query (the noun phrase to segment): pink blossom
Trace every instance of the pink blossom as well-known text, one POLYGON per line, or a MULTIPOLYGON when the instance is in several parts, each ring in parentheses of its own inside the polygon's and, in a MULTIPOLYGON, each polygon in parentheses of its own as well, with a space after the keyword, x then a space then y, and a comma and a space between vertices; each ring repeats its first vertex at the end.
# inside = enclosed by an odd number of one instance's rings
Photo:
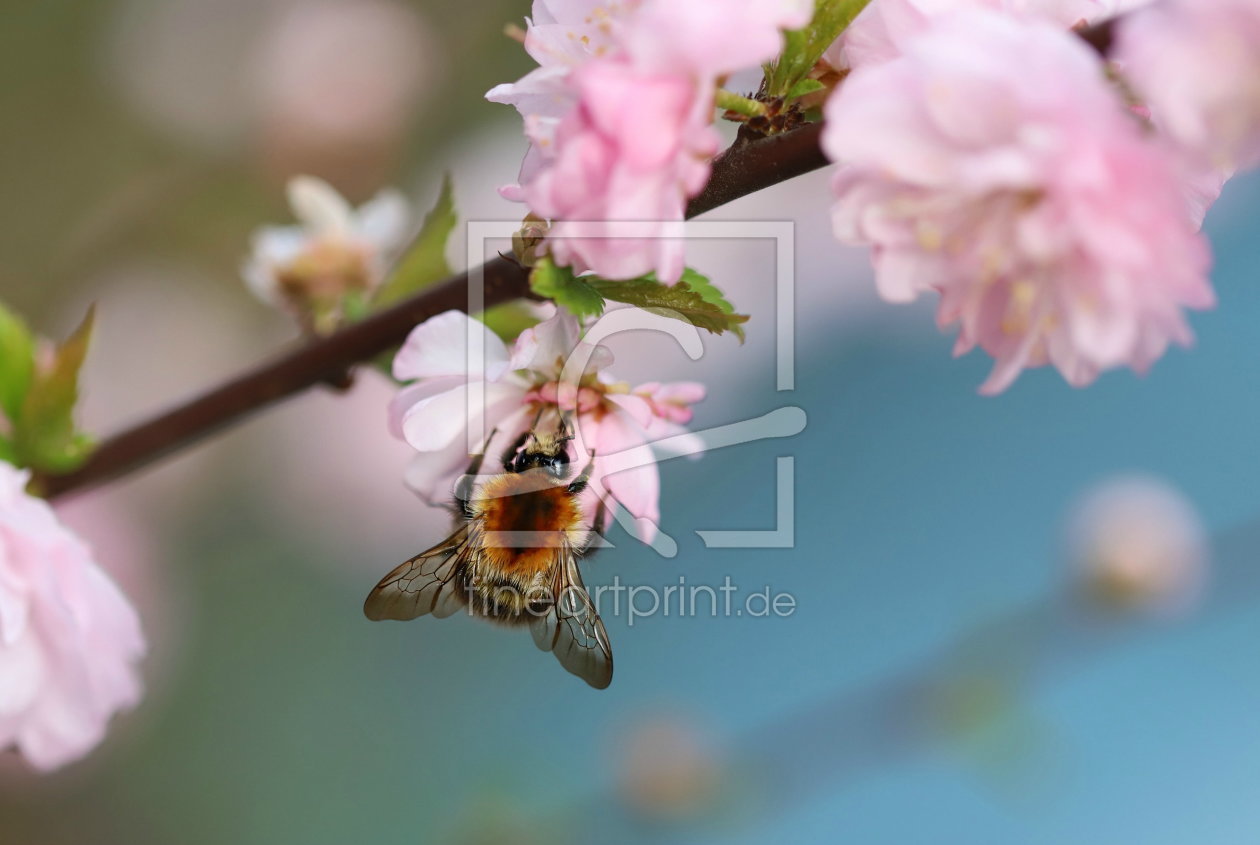
POLYGON ((1105 608, 1171 615, 1195 608, 1210 574, 1210 544, 1205 526, 1193 503, 1181 491, 1161 479, 1142 476, 1115 476, 1093 487, 1076 502, 1066 529, 1067 550, 1085 594, 1105 608))
POLYGON ((781 46, 781 30, 806 24, 813 6, 808 0, 641 0, 637 2, 607 3, 537 0, 524 45, 541 66, 515 83, 497 86, 487 94, 489 100, 512 104, 521 112, 530 143, 517 184, 503 189, 504 197, 526 203, 533 213, 556 222, 547 243, 557 262, 613 278, 627 278, 655 271, 664 282, 676 282, 683 270, 683 245, 671 229, 683 219, 687 199, 702 189, 720 140, 712 126, 717 78, 773 58, 781 46))
POLYGON ((824 147, 831 158, 844 164, 836 176, 835 232, 844 241, 872 244, 878 285, 885 299, 904 303, 931 289, 940 293, 939 324, 959 323, 958 355, 979 344, 997 360, 981 392, 996 393, 1008 386, 1023 368, 1053 363, 1072 385, 1086 385, 1104 369, 1127 364, 1142 372, 1174 341, 1186 345, 1191 339, 1181 308, 1209 308, 1215 300, 1205 275, 1209 259, 1206 244, 1195 228, 1174 161, 1165 149, 1147 137, 1105 81, 1101 61, 1073 36, 1050 24, 972 10, 939 18, 928 33, 910 42, 903 57, 855 72, 827 105, 824 147))
POLYGON ((48 504, 25 493, 29 474, 0 461, 0 747, 13 745, 35 766, 46 771, 80 758, 102 740, 109 719, 115 711, 135 705, 142 692, 134 665, 146 650, 136 613, 111 579, 98 567, 88 546, 60 523, 48 504))
POLYGON ((394 359, 394 375, 401 380, 415 380, 399 392, 390 409, 390 429, 419 452, 408 473, 407 484, 431 503, 447 503, 455 481, 466 469, 469 454, 482 444, 469 442, 469 430, 496 434, 486 447, 486 471, 495 472, 501 455, 545 408, 575 411, 575 464, 584 464, 593 448, 598 457, 635 450, 639 465, 605 476, 597 456, 593 478, 595 488, 606 489, 617 503, 638 519, 640 539, 651 542, 659 519, 659 474, 648 445, 655 439, 681 433, 692 403, 703 399, 703 386, 694 383, 644 385, 634 389, 603 371, 612 361, 605 347, 592 347, 580 340, 580 325, 570 313, 559 309, 555 315, 520 335, 511 350, 481 323, 455 310, 438 315, 416 327, 394 359), (467 354, 470 335, 475 348, 483 350, 483 367, 470 366, 467 354), (572 357, 580 372, 565 373, 565 365, 572 357))
POLYGON ((613 34, 620 21, 624 4, 589 2, 582 0, 535 0, 524 43, 526 50, 539 66, 514 83, 499 84, 486 94, 488 100, 515 106, 524 120, 526 135, 530 143, 516 184, 500 189, 503 196, 514 201, 526 201, 520 186, 531 181, 553 156, 555 130, 561 118, 574 108, 578 97, 568 83, 569 74, 593 57, 607 55, 615 48, 613 34))
POLYGON ((1122 18, 1114 55, 1124 70, 1125 76, 1145 101, 1157 126, 1186 150, 1193 161, 1204 166, 1228 171, 1260 165, 1260 3, 1252 0, 1166 0, 1122 18))
POLYGON ((674 74, 645 73, 627 61, 592 62, 573 73, 570 82, 580 96, 576 107, 558 125, 555 136, 556 158, 521 190, 533 213, 555 221, 548 237, 548 249, 558 264, 589 268, 608 278, 632 278, 655 270, 663 281, 676 282, 685 268, 683 240, 666 236, 669 223, 683 220, 687 198, 699 192, 709 176, 709 158, 719 150, 719 137, 712 125, 712 90, 699 97, 696 82, 674 74), (624 220, 648 223, 647 237, 625 237, 624 220))
POLYGON ((288 199, 299 225, 261 227, 253 236, 252 253, 242 268, 242 275, 251 291, 262 301, 279 306, 339 300, 342 295, 353 290, 369 293, 381 283, 390 262, 404 243, 411 224, 409 207, 404 197, 397 190, 387 189, 356 210, 333 187, 316 177, 298 176, 288 181, 288 199))
POLYGON ((854 69, 891 60, 901 55, 909 41, 930 29, 932 20, 945 14, 965 9, 986 9, 1026 18, 1044 19, 1066 28, 1094 21, 1113 13, 1114 1, 1102 0, 872 0, 829 50, 825 57, 836 67, 854 69))

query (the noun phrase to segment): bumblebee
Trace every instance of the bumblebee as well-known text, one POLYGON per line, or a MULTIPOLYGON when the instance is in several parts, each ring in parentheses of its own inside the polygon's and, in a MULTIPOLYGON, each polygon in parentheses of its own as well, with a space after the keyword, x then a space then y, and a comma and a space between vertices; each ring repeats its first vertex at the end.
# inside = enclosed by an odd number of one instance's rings
POLYGON ((398 566, 378 583, 365 600, 364 613, 371 620, 408 620, 428 614, 442 619, 465 607, 472 615, 509 626, 528 626, 538 648, 553 652, 564 668, 598 690, 611 684, 613 661, 607 633, 579 574, 578 563, 602 528, 606 512, 602 497, 593 518, 588 524, 580 498, 588 486, 595 461, 593 453, 583 470, 573 477, 569 445, 573 438, 567 419, 561 415, 552 431, 539 430, 542 415, 501 455, 502 472, 479 479, 485 450, 471 457, 470 465, 458 484, 455 497, 456 526, 450 537, 398 566))

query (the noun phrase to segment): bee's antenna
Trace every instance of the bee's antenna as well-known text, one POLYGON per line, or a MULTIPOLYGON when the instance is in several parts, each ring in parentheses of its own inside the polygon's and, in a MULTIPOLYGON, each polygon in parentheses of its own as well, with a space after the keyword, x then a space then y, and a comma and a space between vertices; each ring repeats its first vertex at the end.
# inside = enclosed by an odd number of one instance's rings
POLYGON ((528 434, 536 440, 537 438, 536 433, 535 433, 541 420, 543 414, 545 410, 545 406, 539 408, 539 410, 530 427, 528 434))

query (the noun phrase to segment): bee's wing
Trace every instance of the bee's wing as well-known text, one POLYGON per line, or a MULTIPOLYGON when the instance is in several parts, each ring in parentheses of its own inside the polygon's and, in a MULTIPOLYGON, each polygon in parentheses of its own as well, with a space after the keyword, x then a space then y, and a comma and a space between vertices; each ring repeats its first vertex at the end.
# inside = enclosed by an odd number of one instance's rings
POLYGON ((613 672, 613 661, 609 640, 604 626, 582 581, 577 564, 577 556, 566 549, 561 557, 553 583, 554 602, 547 613, 531 621, 531 632, 536 645, 544 651, 552 651, 564 668, 597 689, 604 689, 610 684, 613 672))
POLYGON ((461 562, 466 559, 471 525, 467 524, 461 526, 446 540, 403 563, 383 578, 370 593, 364 604, 364 614, 373 621, 389 619, 405 621, 427 614, 442 618, 450 615, 462 607, 466 599, 455 576, 461 562))

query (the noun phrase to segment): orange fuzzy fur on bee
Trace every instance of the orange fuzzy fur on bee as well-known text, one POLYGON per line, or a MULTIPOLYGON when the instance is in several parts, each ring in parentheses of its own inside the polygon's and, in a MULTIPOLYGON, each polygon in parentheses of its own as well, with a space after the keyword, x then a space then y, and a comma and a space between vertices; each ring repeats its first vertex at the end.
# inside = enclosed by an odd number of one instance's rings
POLYGON ((490 581, 501 580, 512 582, 524 590, 538 575, 547 576, 555 565, 558 548, 583 549, 589 534, 578 498, 561 485, 550 482, 537 470, 523 473, 494 476, 481 485, 470 503, 471 513, 481 520, 483 539, 481 562, 490 581))

